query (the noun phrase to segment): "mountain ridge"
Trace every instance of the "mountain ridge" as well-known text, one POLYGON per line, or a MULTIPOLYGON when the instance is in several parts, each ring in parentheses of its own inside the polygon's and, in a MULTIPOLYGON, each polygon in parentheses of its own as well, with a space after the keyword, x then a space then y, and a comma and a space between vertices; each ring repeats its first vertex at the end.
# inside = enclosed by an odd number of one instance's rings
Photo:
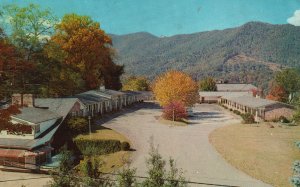
POLYGON ((124 35, 111 35, 117 54, 116 63, 125 65, 125 69, 128 74, 143 75, 151 79, 167 70, 172 69, 181 70, 190 74, 196 79, 200 79, 206 76, 213 76, 217 78, 227 79, 232 82, 252 82, 258 86, 266 86, 266 82, 270 79, 274 72, 266 63, 276 64, 283 67, 299 67, 300 51, 300 27, 284 24, 276 25, 260 22, 249 22, 241 26, 220 30, 207 31, 190 34, 183 34, 166 37, 158 37, 146 32, 141 32, 124 35), (238 62, 234 64, 227 64, 226 62, 238 55, 246 56, 249 62, 238 62), (247 72, 247 76, 243 75, 247 72))

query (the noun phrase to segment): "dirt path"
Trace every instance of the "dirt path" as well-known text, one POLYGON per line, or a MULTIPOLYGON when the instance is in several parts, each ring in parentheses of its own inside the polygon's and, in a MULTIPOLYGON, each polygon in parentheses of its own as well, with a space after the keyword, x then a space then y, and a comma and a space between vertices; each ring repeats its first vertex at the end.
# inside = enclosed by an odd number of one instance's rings
MULTIPOLYGON (((154 137, 154 144, 159 145, 159 150, 163 157, 167 159, 171 156, 176 160, 178 166, 185 171, 185 175, 189 180, 204 183, 228 185, 248 187, 259 186, 270 186, 254 179, 231 166, 220 156, 209 142, 208 136, 214 129, 228 124, 239 123, 240 119, 216 105, 211 105, 207 104, 197 105, 194 109, 196 116, 191 119, 192 124, 188 126, 182 127, 178 126, 174 127, 159 123, 157 119, 161 114, 161 110, 157 106, 152 103, 146 103, 140 105, 136 108, 129 109, 121 115, 106 121, 103 126, 116 130, 129 138, 133 144, 133 148, 137 150, 133 154, 133 158, 132 167, 137 167, 137 175, 145 175, 147 169, 145 163, 145 159, 148 154, 150 137, 154 137)), ((197 186, 207 186, 198 184, 197 186)))

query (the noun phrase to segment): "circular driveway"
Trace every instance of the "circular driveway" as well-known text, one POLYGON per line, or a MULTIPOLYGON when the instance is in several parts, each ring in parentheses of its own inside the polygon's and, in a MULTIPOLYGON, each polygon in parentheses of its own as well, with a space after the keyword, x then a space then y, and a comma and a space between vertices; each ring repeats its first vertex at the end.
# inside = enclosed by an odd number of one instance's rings
MULTIPOLYGON (((123 113, 111 119, 107 119, 103 126, 113 129, 129 138, 132 144, 132 148, 136 150, 133 153, 131 166, 137 168, 137 175, 146 176, 147 168, 144 160, 148 157, 149 145, 149 141, 152 136, 154 145, 158 145, 159 151, 166 161, 170 157, 175 159, 178 167, 184 170, 186 179, 196 182, 203 183, 224 185, 249 187, 264 186, 270 186, 258 180, 254 179, 233 167, 229 164, 220 156, 209 142, 209 135, 214 129, 228 124, 239 123, 240 119, 217 105, 207 104, 195 105, 194 110, 195 116, 190 119, 191 124, 187 126, 171 126, 160 123, 158 119, 161 114, 161 109, 153 103, 143 103, 129 109, 125 109, 123 113)), ((192 186, 208 186, 198 184, 192 186)))

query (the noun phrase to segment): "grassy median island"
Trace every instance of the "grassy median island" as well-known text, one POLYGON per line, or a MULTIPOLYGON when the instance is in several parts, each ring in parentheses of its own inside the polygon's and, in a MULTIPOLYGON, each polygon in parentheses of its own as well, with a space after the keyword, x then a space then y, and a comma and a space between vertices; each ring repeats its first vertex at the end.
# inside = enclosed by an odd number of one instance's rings
POLYGON ((292 165, 294 161, 300 158, 300 154, 299 149, 295 146, 294 142, 300 139, 300 126, 293 126, 287 127, 269 123, 264 123, 257 126, 244 124, 227 126, 217 129, 210 134, 210 141, 221 155, 231 164, 240 170, 255 178, 278 187, 287 186, 291 186, 289 181, 292 174, 292 165), (273 124, 274 128, 270 128, 273 124))
MULTIPOLYGON (((79 140, 85 140, 89 141, 91 140, 93 144, 89 144, 92 146, 103 146, 107 148, 102 152, 104 153, 98 153, 99 151, 96 150, 97 154, 93 152, 91 155, 94 156, 103 162, 103 164, 101 167, 101 171, 104 172, 112 172, 119 168, 123 166, 130 157, 130 151, 128 150, 124 151, 122 145, 125 141, 129 143, 129 140, 121 134, 111 129, 110 129, 103 127, 98 127, 91 135, 91 137, 89 134, 79 135, 74 139, 74 143, 75 142, 79 140)), ((79 148, 81 151, 86 144, 85 142, 81 142, 81 146, 79 143, 79 148)), ((83 151, 82 151, 84 156, 87 154, 83 151)))

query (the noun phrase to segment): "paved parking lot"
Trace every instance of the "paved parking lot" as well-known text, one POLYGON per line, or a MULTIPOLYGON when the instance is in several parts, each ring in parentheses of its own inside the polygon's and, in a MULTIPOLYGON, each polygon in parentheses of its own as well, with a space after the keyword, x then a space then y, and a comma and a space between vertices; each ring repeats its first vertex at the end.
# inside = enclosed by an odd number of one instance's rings
MULTIPOLYGON (((154 138, 154 144, 159 146, 159 150, 165 159, 172 157, 176 160, 178 166, 184 170, 186 178, 192 181, 204 183, 240 186, 269 186, 247 175, 231 166, 220 156, 209 142, 208 135, 216 128, 229 124, 240 123, 240 119, 217 105, 206 104, 196 105, 194 108, 195 117, 190 118, 191 124, 187 126, 171 126, 159 123, 158 119, 161 114, 161 109, 156 105, 152 103, 145 103, 124 112, 124 114, 107 121, 102 125, 115 130, 126 136, 131 140, 133 149, 136 149, 132 158, 132 166, 137 168, 138 175, 146 175, 147 168, 145 163, 145 159, 148 155, 150 137, 154 138)), ((198 184, 197 186, 207 186, 198 184)))
MULTIPOLYGON (((125 109, 122 113, 115 114, 114 117, 106 118, 103 126, 113 129, 125 135, 131 140, 133 149, 137 149, 133 154, 132 161, 132 166, 137 168, 138 175, 145 176, 147 169, 145 164, 145 160, 148 155, 150 137, 153 137, 155 145, 159 145, 159 150, 165 159, 172 157, 176 160, 178 166, 185 171, 185 175, 188 180, 203 183, 249 187, 270 186, 254 179, 231 166, 218 154, 209 142, 208 136, 214 129, 228 124, 239 123, 240 119, 229 112, 216 105, 202 104, 194 107, 195 116, 190 119, 191 124, 187 126, 169 126, 161 123, 157 120, 161 114, 161 109, 156 105, 152 103, 143 103, 129 109, 125 109)), ((41 178, 43 175, 0 172, 0 182, 0 186, 11 187, 19 186, 23 185, 31 187, 37 187, 45 185, 50 180, 47 178, 41 178), (1 182, 1 181, 8 180, 8 182, 1 182), (20 179, 28 179, 26 180, 18 180, 20 179)), ((208 186, 198 184, 192 186, 208 186)))

